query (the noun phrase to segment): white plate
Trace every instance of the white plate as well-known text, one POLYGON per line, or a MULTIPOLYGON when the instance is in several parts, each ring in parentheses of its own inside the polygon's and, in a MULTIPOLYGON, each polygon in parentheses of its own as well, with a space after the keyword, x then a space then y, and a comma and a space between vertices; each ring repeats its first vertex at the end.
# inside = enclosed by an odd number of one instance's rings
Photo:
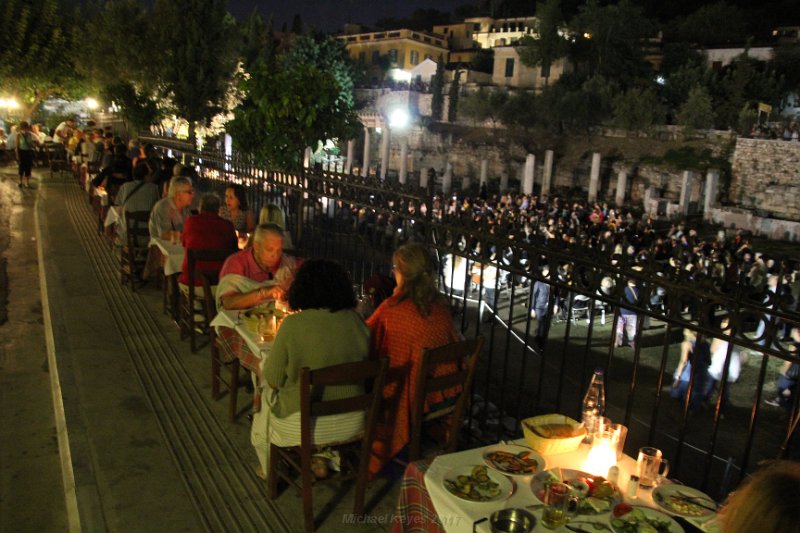
POLYGON ((474 503, 482 503, 503 501, 511 496, 514 491, 514 483, 507 477, 499 472, 487 467, 486 465, 471 465, 451 469, 444 477, 443 483, 446 490, 451 494, 461 499, 474 503), (479 484, 472 475, 475 468, 482 468, 488 477, 490 482, 491 487, 483 486, 479 486, 479 484), (464 476, 471 488, 471 496, 459 491, 454 486, 458 484, 458 476, 464 476), (496 489, 491 492, 491 488, 496 489))
MULTIPOLYGON (((641 516, 643 521, 645 519, 657 520, 665 524, 667 529, 658 529, 659 533, 684 533, 683 528, 673 519, 669 516, 657 510, 646 507, 634 506, 632 511, 618 518, 611 517, 611 523, 613 530, 617 533, 633 533, 639 531, 639 529, 634 529, 629 526, 618 527, 615 522, 620 520, 629 524, 634 521, 638 521, 641 516)), ((647 523, 654 527, 651 521, 647 523)))
POLYGON ((661 508, 669 513, 687 517, 702 518, 708 517, 714 515, 716 511, 702 507, 704 506, 717 508, 717 504, 713 499, 704 493, 694 488, 676 484, 670 484, 666 485, 660 485, 653 490, 653 501, 661 508), (690 498, 691 500, 681 498, 682 496, 690 498), (702 505, 696 505, 694 502, 702 505))
MULTIPOLYGON (((582 471, 564 468, 555 468, 547 471, 540 472, 533 477, 531 481, 531 489, 534 495, 539 501, 543 501, 543 496, 545 489, 551 478, 550 474, 551 472, 563 482, 570 484, 571 481, 581 478, 589 478, 593 480, 602 477, 587 473, 582 471)), ((596 500, 603 500, 605 503, 588 498, 588 494, 579 495, 581 499, 579 506, 579 513, 585 515, 601 514, 612 510, 614 506, 621 502, 623 498, 618 486, 616 484, 609 482, 614 490, 611 495, 598 498, 596 500)))
POLYGON ((537 452, 529 448, 523 446, 510 444, 505 444, 490 447, 486 450, 483 455, 484 460, 490 467, 508 475, 531 475, 541 471, 546 470, 546 460, 537 452))

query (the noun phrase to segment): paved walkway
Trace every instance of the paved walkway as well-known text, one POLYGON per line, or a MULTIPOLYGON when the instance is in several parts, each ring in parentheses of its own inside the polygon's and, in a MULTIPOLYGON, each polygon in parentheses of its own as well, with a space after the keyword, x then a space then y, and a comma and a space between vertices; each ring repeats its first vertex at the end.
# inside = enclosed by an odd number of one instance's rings
MULTIPOLYGON (((249 444, 249 430, 245 416, 235 424, 226 421, 226 400, 211 401, 208 347, 192 355, 186 341, 180 341, 176 327, 161 311, 161 291, 150 285, 134 293, 119 283, 117 260, 104 237, 97 233, 97 223, 83 193, 70 175, 54 176, 41 171, 38 190, 22 190, 24 208, 19 215, 24 230, 10 232, 16 264, 27 254, 27 261, 9 271, 10 287, 8 327, 31 333, 3 335, 2 371, 3 443, 9 443, 30 432, 28 468, 11 446, 3 445, 0 530, 78 531, 301 531, 301 500, 294 491, 286 491, 274 502, 266 498, 266 484, 254 476, 255 459, 249 444), (35 237, 39 244, 43 307, 38 303, 35 237), (35 480, 30 495, 19 491, 19 479, 29 472, 35 480), (46 352, 57 371, 48 382, 46 352), (46 514, 30 501, 49 501, 46 514), (17 293, 17 277, 30 278, 17 293), (21 388, 23 378, 36 383, 21 388)), ((352 508, 352 489, 324 510, 322 503, 333 495, 324 488, 315 492, 319 500, 316 512, 325 516, 319 531, 342 531, 344 517, 352 508)), ((378 481, 370 486, 371 513, 387 522, 397 496, 397 485, 378 481)), ((383 531, 388 525, 358 527, 362 531, 383 531)))

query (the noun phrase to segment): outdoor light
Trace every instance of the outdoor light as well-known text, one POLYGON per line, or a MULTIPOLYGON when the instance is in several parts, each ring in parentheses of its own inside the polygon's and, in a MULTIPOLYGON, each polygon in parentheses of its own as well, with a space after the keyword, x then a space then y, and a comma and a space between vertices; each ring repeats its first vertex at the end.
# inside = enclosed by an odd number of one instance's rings
POLYGON ((665 85, 665 79, 662 75, 658 75, 655 80, 657 84, 662 85, 662 86, 665 85))
POLYGON ((20 106, 14 98, 0 98, 0 107, 11 109, 16 109, 20 106))
POLYGON ((591 33, 587 32, 586 31, 583 35, 584 38, 587 39, 591 39, 592 37, 591 33))
POLYGON ((394 80, 400 82, 407 82, 411 81, 412 77, 411 73, 407 71, 400 69, 396 68, 389 71, 389 77, 394 80))
POLYGON ((409 121, 409 115, 406 109, 400 108, 396 108, 390 112, 389 117, 389 124, 391 128, 403 128, 408 125, 409 121))
POLYGON ((98 106, 98 101, 93 98, 86 98, 85 102, 88 109, 93 110, 97 108, 98 106))

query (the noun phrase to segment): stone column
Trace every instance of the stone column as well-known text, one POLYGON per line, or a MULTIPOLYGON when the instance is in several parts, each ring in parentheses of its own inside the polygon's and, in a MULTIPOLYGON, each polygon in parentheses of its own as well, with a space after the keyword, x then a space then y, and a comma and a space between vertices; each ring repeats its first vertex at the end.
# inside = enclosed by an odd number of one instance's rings
POLYGON ((544 163, 542 187, 540 196, 543 198, 549 196, 551 185, 553 167, 553 163, 554 153, 552 150, 546 150, 544 163))
POLYGON ((627 185, 627 168, 623 168, 619 172, 617 182, 615 197, 615 203, 618 208, 624 204, 627 185))
POLYGON ((720 172, 716 169, 708 169, 706 177, 704 205, 704 219, 709 220, 711 217, 711 211, 717 202, 717 196, 720 172))
POLYGON ((597 196, 599 184, 600 167, 601 159, 601 153, 594 152, 592 157, 592 161, 588 194, 588 200, 590 203, 597 201, 597 196))
POLYGON ((399 182, 402 184, 406 184, 407 180, 407 172, 408 148, 408 144, 407 139, 403 139, 401 143, 400 167, 399 170, 399 182))
POLYGON ((344 171, 345 174, 351 174, 354 161, 355 143, 355 139, 350 139, 347 144, 347 150, 346 163, 344 171))
POLYGON ((488 162, 485 158, 481 160, 480 175, 480 186, 487 185, 488 179, 488 162))
POLYGON ((423 167, 420 172, 420 188, 425 189, 428 187, 429 175, 431 168, 429 167, 423 167))
POLYGON ((534 180, 535 166, 535 158, 534 154, 527 154, 526 161, 524 169, 524 175, 522 185, 522 190, 523 194, 530 195, 533 193, 534 180))
POLYGON ((383 181, 386 179, 388 167, 389 166, 390 140, 391 134, 390 130, 387 126, 382 129, 381 150, 381 163, 380 180, 383 181))
POLYGON ((364 149, 362 163, 362 171, 361 173, 362 177, 369 177, 370 155, 370 130, 367 126, 364 129, 364 149))
POLYGON ((311 164, 312 148, 310 147, 306 147, 304 154, 304 160, 303 164, 304 168, 310 168, 311 164))
POLYGON ((443 194, 447 195, 451 193, 452 189, 452 164, 447 161, 445 170, 442 181, 442 188, 443 194))
POLYGON ((680 196, 679 209, 680 213, 684 215, 688 215, 689 209, 689 205, 691 198, 692 190, 693 172, 688 170, 683 172, 682 179, 680 196))

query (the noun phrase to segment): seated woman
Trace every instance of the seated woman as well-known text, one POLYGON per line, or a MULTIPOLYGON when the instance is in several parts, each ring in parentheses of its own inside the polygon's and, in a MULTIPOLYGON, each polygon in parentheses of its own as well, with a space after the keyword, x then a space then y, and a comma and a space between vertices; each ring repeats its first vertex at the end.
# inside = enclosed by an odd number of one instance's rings
POLYGON ((225 202, 219 213, 222 218, 232 222, 237 233, 252 233, 256 226, 253 212, 248 207, 244 188, 240 185, 236 184, 229 184, 225 191, 225 202))
POLYGON ((776 461, 769 466, 756 472, 743 486, 732 492, 720 511, 718 517, 724 533, 748 533, 760 531, 767 532, 800 533, 800 464, 793 461, 776 461))
MULTIPOLYGON (((410 416, 418 369, 424 349, 437 347, 460 340, 451 318, 446 297, 438 291, 434 283, 435 273, 427 249, 419 244, 408 244, 396 249, 393 258, 393 271, 397 285, 392 296, 383 301, 366 322, 371 331, 370 349, 372 357, 389 357, 390 367, 383 395, 384 399, 376 428, 376 437, 373 443, 369 471, 371 477, 382 470, 383 466, 401 451, 410 442, 410 416)), ((446 398, 430 398, 432 403, 442 403, 446 398)))
POLYGON ((285 216, 283 209, 278 205, 270 203, 260 209, 258 223, 260 224, 269 223, 277 225, 284 230, 284 244, 286 248, 290 250, 294 249, 290 234, 287 230, 285 216))
MULTIPOLYGON (((344 363, 363 361, 368 357, 369 331, 355 310, 356 302, 349 276, 338 264, 325 260, 310 260, 303 263, 288 292, 289 308, 296 312, 287 316, 280 327, 269 355, 262 366, 263 380, 266 386, 261 397, 261 409, 254 417, 250 436, 260 464, 259 476, 264 477, 268 465, 269 447, 271 443, 281 446, 300 445, 300 372, 302 368, 317 369, 344 363)), ((314 441, 320 443, 342 440, 355 436, 363 430, 364 418, 362 412, 316 418, 314 426, 314 441)), ((357 387, 326 387, 322 395, 325 400, 345 398, 362 393, 357 387)))

